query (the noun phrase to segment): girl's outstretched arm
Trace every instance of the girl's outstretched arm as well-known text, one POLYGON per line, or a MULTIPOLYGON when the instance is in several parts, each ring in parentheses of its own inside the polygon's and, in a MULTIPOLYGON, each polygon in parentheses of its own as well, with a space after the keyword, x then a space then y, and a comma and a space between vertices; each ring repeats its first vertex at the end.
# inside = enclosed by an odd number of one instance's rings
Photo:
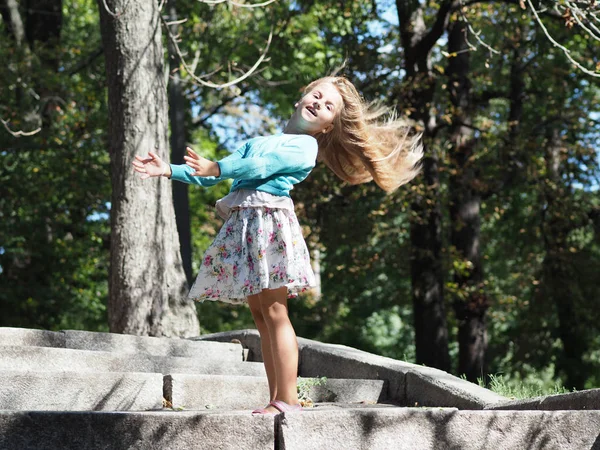
POLYGON ((171 172, 169 165, 162 160, 159 156, 152 152, 149 152, 146 158, 136 155, 132 163, 135 171, 141 174, 139 178, 146 179, 151 177, 164 176, 170 176, 171 172))
MULTIPOLYGON (((206 159, 196 154, 189 146, 187 149, 188 156, 184 157, 187 164, 177 165, 169 165, 170 173, 170 177, 174 180, 190 184, 200 185, 206 187, 212 186, 223 180, 229 178, 220 176, 220 169, 218 163, 206 159)), ((242 159, 246 150, 246 145, 242 145, 237 151, 222 159, 221 161, 242 159)))

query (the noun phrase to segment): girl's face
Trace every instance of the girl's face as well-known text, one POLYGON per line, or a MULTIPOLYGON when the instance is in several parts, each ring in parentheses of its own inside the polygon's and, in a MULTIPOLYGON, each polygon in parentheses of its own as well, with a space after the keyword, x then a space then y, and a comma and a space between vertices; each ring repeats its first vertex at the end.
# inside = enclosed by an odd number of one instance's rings
POLYGON ((316 86, 303 97, 299 102, 294 105, 296 109, 288 124, 288 130, 290 127, 297 132, 311 135, 313 136, 320 133, 327 133, 333 129, 333 121, 343 107, 343 100, 337 88, 331 83, 324 82, 316 86))

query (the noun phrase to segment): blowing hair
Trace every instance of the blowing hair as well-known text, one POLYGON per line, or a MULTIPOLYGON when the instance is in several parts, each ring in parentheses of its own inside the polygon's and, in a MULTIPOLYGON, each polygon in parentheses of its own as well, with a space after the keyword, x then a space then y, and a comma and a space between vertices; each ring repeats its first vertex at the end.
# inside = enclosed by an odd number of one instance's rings
POLYGON ((336 87, 343 100, 343 108, 334 120, 332 130, 327 133, 320 133, 315 136, 318 142, 319 150, 318 159, 323 162, 341 179, 351 184, 359 184, 373 180, 380 188, 389 193, 395 191, 398 187, 411 181, 421 170, 420 164, 423 154, 422 133, 416 134, 406 120, 400 119, 388 108, 376 103, 366 103, 351 82, 344 77, 330 76, 313 81, 304 89, 304 95, 321 83, 331 83, 336 87))

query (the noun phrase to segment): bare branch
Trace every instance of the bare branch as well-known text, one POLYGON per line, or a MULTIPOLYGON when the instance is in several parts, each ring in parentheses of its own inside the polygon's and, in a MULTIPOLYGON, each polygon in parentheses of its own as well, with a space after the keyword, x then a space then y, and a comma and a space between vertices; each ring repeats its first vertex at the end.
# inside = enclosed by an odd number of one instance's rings
MULTIPOLYGON (((586 14, 582 14, 580 10, 568 1, 565 3, 571 7, 570 12, 570 17, 573 17, 580 27, 587 31, 590 36, 596 40, 600 41, 600 36, 597 36, 593 31, 586 27, 579 17, 580 13, 584 18, 586 14)), ((590 26, 600 33, 600 30, 590 23, 590 26)))
POLYGON ((177 20, 165 22, 166 25, 169 26, 174 25, 178 25, 187 22, 188 19, 186 18, 184 19, 177 20))
POLYGON ((117 18, 121 16, 122 12, 118 12, 118 10, 115 10, 116 12, 111 11, 108 5, 106 0, 103 0, 103 4, 106 11, 106 12, 114 18, 117 18))
POLYGON ((20 130, 18 131, 14 131, 9 128, 8 123, 10 121, 6 121, 2 119, 0 119, 0 123, 1 122, 8 133, 15 137, 30 136, 34 135, 41 131, 41 127, 29 132, 25 132, 20 130))
MULTIPOLYGON (((195 73, 197 66, 199 62, 200 55, 200 51, 198 48, 195 53, 193 62, 191 66, 192 72, 193 73, 195 73)), ((221 66, 217 66, 219 67, 215 70, 220 70, 221 68, 221 66)))
MULTIPOLYGON (((465 7, 462 6, 462 0, 458 0, 461 5, 459 11, 464 21, 467 25, 468 29, 475 37, 480 44, 489 50, 490 54, 494 53, 497 54, 501 54, 500 51, 494 49, 490 46, 480 39, 479 35, 480 35, 482 31, 476 32, 471 25, 471 24, 465 15, 464 12, 465 7)), ((476 47, 471 44, 468 40, 468 35, 464 38, 468 45, 472 50, 476 50, 476 47)))
POLYGON ((247 78, 255 72, 258 67, 266 57, 268 51, 273 37, 273 27, 272 25, 266 47, 262 54, 252 68, 243 75, 229 82, 221 84, 217 84, 207 81, 202 80, 203 77, 207 77, 209 75, 196 76, 193 71, 186 62, 178 45, 177 40, 167 25, 166 20, 162 17, 160 18, 165 26, 167 33, 173 44, 175 50, 180 59, 181 63, 188 73, 191 78, 198 83, 204 86, 214 88, 225 88, 236 84, 247 78))
POLYGON ((263 7, 268 5, 277 1, 278 0, 268 0, 262 3, 254 4, 248 4, 238 3, 234 1, 230 0, 198 0, 199 2, 211 5, 221 4, 222 3, 226 3, 230 4, 234 6, 245 8, 252 8, 263 7))
POLYGON ((570 50, 565 47, 561 45, 555 40, 551 36, 541 20, 535 8, 531 2, 531 0, 526 0, 533 13, 537 22, 541 27, 549 40, 550 40, 552 44, 562 50, 566 57, 578 68, 585 73, 592 76, 600 78, 600 72, 595 72, 590 70, 583 66, 574 59, 570 54, 570 50))

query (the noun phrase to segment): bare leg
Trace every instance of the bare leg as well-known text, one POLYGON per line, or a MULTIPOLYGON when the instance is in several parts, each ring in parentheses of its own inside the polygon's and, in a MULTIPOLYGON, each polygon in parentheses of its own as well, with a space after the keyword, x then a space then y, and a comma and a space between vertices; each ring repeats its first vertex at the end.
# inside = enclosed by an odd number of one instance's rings
POLYGON ((249 306, 255 323, 260 335, 261 341, 261 349, 265 368, 267 376, 270 394, 270 401, 275 399, 277 392, 276 375, 271 347, 271 342, 269 333, 261 308, 259 294, 255 294, 247 297, 249 306))
MULTIPOLYGON (((272 290, 266 289, 259 294, 262 313, 270 336, 272 354, 276 377, 276 394, 275 399, 283 401, 291 405, 299 404, 297 393, 298 347, 296 335, 288 316, 287 293, 287 287, 272 290)), ((270 405, 267 410, 274 412, 279 412, 270 405)))

